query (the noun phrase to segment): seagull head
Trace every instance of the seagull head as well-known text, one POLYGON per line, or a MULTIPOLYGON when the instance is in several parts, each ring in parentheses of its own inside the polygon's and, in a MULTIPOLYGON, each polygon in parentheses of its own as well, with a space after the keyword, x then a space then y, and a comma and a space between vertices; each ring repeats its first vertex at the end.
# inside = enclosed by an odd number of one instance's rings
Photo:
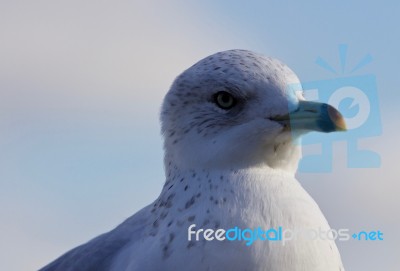
POLYGON ((164 100, 161 113, 162 132, 164 136, 165 162, 186 169, 200 168, 213 169, 239 169, 266 166, 273 169, 279 169, 295 173, 301 154, 299 144, 296 142, 301 135, 310 131, 329 132, 346 130, 342 115, 333 107, 327 104, 308 101, 304 99, 300 82, 295 73, 287 66, 278 60, 245 50, 229 50, 209 56, 199 61, 176 78, 164 100))

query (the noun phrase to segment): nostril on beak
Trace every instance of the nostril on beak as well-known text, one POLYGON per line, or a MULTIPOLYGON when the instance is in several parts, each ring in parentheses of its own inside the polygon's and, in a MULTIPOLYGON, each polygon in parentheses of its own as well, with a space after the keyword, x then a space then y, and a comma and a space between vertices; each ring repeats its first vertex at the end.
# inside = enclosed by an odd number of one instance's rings
POLYGON ((307 112, 315 113, 319 112, 315 109, 307 109, 303 111, 307 112))

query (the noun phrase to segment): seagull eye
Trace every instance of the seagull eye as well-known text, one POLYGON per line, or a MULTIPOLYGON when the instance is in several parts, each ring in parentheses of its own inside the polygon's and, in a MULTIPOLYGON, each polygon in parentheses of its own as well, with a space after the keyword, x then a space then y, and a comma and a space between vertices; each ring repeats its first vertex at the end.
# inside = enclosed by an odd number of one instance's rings
POLYGON ((226 110, 232 108, 236 103, 236 99, 229 93, 225 91, 221 91, 217 93, 216 92, 214 99, 215 99, 215 103, 221 108, 226 110))

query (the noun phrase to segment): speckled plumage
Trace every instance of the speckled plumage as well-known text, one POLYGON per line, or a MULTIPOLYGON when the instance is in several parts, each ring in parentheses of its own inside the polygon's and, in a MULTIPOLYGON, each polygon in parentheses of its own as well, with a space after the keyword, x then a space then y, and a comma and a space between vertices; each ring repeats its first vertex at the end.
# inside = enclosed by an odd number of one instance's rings
POLYGON ((174 82, 165 98, 161 112, 162 131, 164 138, 166 181, 160 195, 154 202, 137 213, 116 228, 69 252, 42 269, 43 271, 58 270, 262 270, 270 271, 301 270, 344 270, 335 243, 328 240, 311 241, 301 240, 291 241, 285 245, 264 241, 257 241, 249 247, 242 242, 188 241, 187 231, 190 224, 196 224, 198 228, 230 228, 236 226, 244 228, 262 227, 267 228, 280 226, 291 229, 312 228, 330 229, 319 208, 294 177, 300 153, 299 146, 293 143, 293 134, 280 123, 274 121, 273 117, 287 114, 298 107, 298 103, 303 99, 300 92, 287 88, 288 84, 299 83, 297 76, 285 65, 277 60, 244 50, 231 50, 212 55, 200 61, 181 74, 174 82), (220 91, 228 91, 238 100, 236 106, 229 110, 219 108, 212 97, 220 91))

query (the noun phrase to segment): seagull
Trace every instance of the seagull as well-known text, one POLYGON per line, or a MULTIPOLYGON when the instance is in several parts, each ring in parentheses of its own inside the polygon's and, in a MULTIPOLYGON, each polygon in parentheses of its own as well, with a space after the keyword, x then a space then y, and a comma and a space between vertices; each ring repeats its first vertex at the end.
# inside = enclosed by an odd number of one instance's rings
POLYGON ((318 205, 296 179, 295 175, 301 155, 300 136, 311 131, 327 133, 346 130, 344 118, 335 108, 327 104, 304 100, 300 80, 293 71, 279 60, 250 51, 235 49, 216 53, 201 60, 186 70, 176 78, 164 99, 160 116, 164 146, 165 183, 159 196, 156 200, 133 215, 114 229, 91 240, 71 250, 40 270, 45 271, 79 271, 194 270, 207 270, 322 271, 339 271, 344 269, 337 246, 332 238, 307 239, 301 236, 286 241, 260 238, 249 245, 246 241, 249 231, 241 239, 231 240, 225 235, 228 229, 283 229, 298 232, 305 229, 329 231, 330 227, 318 205))

